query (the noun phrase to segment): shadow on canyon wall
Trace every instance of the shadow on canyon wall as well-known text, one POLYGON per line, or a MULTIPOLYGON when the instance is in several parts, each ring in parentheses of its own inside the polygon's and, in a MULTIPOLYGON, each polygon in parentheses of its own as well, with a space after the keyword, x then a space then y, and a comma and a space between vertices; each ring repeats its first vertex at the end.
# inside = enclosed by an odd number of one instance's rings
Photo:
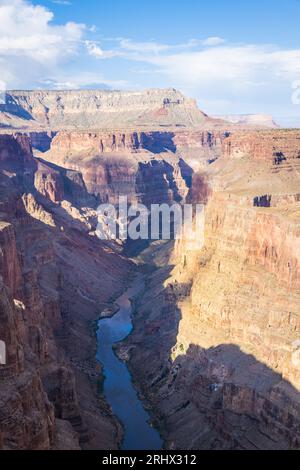
POLYGON ((130 368, 136 383, 154 411, 153 416, 155 424, 161 432, 168 448, 177 449, 296 449, 300 447, 300 392, 277 372, 273 370, 250 354, 243 352, 237 344, 220 344, 207 349, 191 343, 186 351, 184 344, 178 344, 178 332, 182 314, 177 302, 188 296, 190 285, 175 283, 163 287, 172 270, 172 266, 167 266, 152 273, 144 294, 136 306, 135 329, 126 342, 131 348, 130 368))
POLYGON ((40 173, 41 180, 46 180, 48 175, 55 175, 59 178, 58 182, 59 188, 64 199, 70 202, 78 209, 83 206, 88 206, 95 209, 99 203, 99 197, 89 193, 88 191, 81 172, 74 170, 62 167, 58 165, 40 158, 36 158, 38 165, 36 172, 37 177, 40 173))
POLYGON ((174 142, 175 134, 174 132, 165 132, 163 133, 158 131, 156 132, 146 133, 142 132, 140 137, 142 148, 151 152, 154 154, 159 154, 168 151, 175 153, 177 148, 174 142))
POLYGON ((206 205, 207 204, 212 193, 212 189, 210 185, 208 175, 204 172, 198 172, 191 175, 191 182, 189 188, 189 192, 187 198, 187 203, 192 204, 202 204, 206 205))
MULTIPOLYGON (((0 220, 12 223, 13 229, 0 234, 0 270, 5 279, 4 298, 1 290, 0 316, 3 321, 0 325, 0 337, 6 340, 8 364, 0 367, 0 380, 2 384, 0 406, 0 433, 3 440, 0 445, 10 448, 25 448, 22 433, 25 421, 29 423, 25 434, 37 436, 31 447, 38 447, 39 434, 34 427, 42 428, 47 421, 47 416, 39 415, 27 397, 32 393, 40 412, 45 401, 51 417, 53 404, 57 427, 68 421, 77 433, 82 446, 93 448, 116 448, 118 440, 118 429, 103 398, 97 389, 100 372, 96 362, 96 344, 93 323, 103 309, 110 305, 110 296, 120 296, 130 281, 132 265, 125 260, 115 256, 95 237, 89 237, 79 229, 61 231, 59 222, 64 215, 68 227, 67 213, 59 215, 56 228, 50 225, 43 211, 51 206, 50 215, 56 206, 41 195, 34 193, 32 168, 19 168, 19 173, 15 175, 7 161, 0 161, 0 220), (41 376, 40 389, 41 397, 29 388, 24 396, 20 393, 20 401, 24 400, 24 407, 16 417, 14 412, 19 403, 16 399, 18 381, 22 381, 23 367, 28 378, 33 370, 41 376), (39 220, 26 210, 25 201, 33 192, 37 200, 29 199, 30 209, 37 212, 39 220), (24 305, 24 312, 14 307, 13 298, 24 305), (25 359, 22 369, 18 363, 25 359), (14 338, 17 334, 18 338, 17 348, 14 338)), ((64 446, 74 445, 66 441, 64 446)))
MULTIPOLYGON (((133 332, 126 342, 130 349, 131 358, 129 366, 136 383, 153 410, 153 418, 165 441, 167 448, 178 449, 298 449, 300 445, 300 392, 277 371, 260 362, 255 356, 245 352, 236 344, 221 344, 206 348, 189 342, 189 331, 186 318, 183 332, 179 330, 182 315, 180 301, 186 302, 190 294, 191 284, 183 284, 169 278, 175 266, 170 264, 169 254, 174 250, 174 243, 170 243, 168 249, 161 247, 149 249, 144 261, 152 267, 152 272, 148 278, 144 295, 137 301, 133 332)), ((189 202, 207 203, 211 193, 207 176, 203 174, 194 174, 192 187, 187 198, 189 202)), ((190 312, 191 330, 197 319, 195 310, 190 312)))
POLYGON ((25 119, 27 121, 34 121, 34 119, 30 113, 24 109, 21 105, 17 104, 14 98, 8 93, 6 93, 6 103, 1 105, 0 110, 0 111, 8 113, 19 118, 25 119))
MULTIPOLYGON (((149 208, 153 204, 167 204, 171 205, 175 202, 182 203, 184 198, 182 192, 181 182, 183 182, 189 194, 191 187, 193 175, 193 170, 181 157, 179 160, 179 167, 180 175, 175 176, 175 169, 173 165, 164 160, 160 161, 154 160, 147 163, 140 162, 136 178, 135 187, 136 193, 141 202, 149 208)), ((124 253, 130 257, 138 257, 143 251, 149 247, 154 240, 150 239, 146 240, 132 240, 128 239, 124 248, 124 253)), ((171 239, 174 239, 174 226, 171 219, 171 239)), ((151 231, 151 217, 149 217, 149 234, 151 231)))

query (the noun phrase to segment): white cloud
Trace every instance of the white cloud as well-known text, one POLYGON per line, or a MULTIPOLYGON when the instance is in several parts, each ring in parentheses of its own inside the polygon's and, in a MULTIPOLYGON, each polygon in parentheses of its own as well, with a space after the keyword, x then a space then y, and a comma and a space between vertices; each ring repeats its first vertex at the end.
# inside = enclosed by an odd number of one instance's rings
POLYGON ((204 46, 217 46, 226 42, 223 38, 217 37, 210 37, 206 39, 201 41, 201 44, 204 46))
POLYGON ((151 41, 147 42, 135 42, 130 39, 121 39, 120 42, 120 48, 124 50, 132 52, 147 53, 152 53, 157 54, 163 51, 169 50, 171 47, 170 45, 162 44, 151 41))
POLYGON ((20 86, 24 81, 24 71, 26 71, 27 83, 34 80, 54 69, 65 60, 75 55, 79 52, 82 38, 86 28, 84 24, 69 22, 63 25, 53 25, 53 13, 44 7, 39 5, 35 6, 24 0, 0 0, 0 71, 2 78, 7 82, 9 87, 20 86))
POLYGON ((87 72, 79 72, 74 75, 70 78, 68 73, 60 73, 55 77, 51 77, 44 80, 40 80, 37 87, 43 89, 43 88, 60 90, 65 89, 98 89, 106 88, 123 89, 128 87, 128 82, 124 80, 108 80, 100 73, 87 72))
POLYGON ((85 42, 89 55, 93 56, 97 58, 103 58, 105 54, 104 55, 104 51, 101 48, 95 41, 87 40, 85 42))
POLYGON ((119 38, 115 39, 119 42, 119 48, 124 51, 132 52, 137 53, 144 53, 148 54, 150 53, 157 54, 164 53, 167 51, 180 51, 192 49, 196 47, 203 46, 217 46, 224 43, 226 41, 219 37, 210 37, 205 39, 189 39, 186 43, 178 44, 169 44, 159 43, 155 41, 139 42, 135 42, 128 38, 119 38))
POLYGON ((120 50, 125 58, 148 66, 147 73, 149 78, 151 73, 154 82, 160 81, 160 86, 174 86, 199 99, 201 106, 205 99, 206 111, 215 113, 236 112, 249 112, 277 112, 281 110, 285 112, 291 112, 291 97, 290 88, 293 81, 300 78, 300 49, 293 49, 281 48, 275 45, 241 44, 224 44, 226 40, 216 37, 212 37, 205 40, 192 39, 185 44, 170 46, 148 43, 147 47, 143 44, 127 42, 120 42, 120 50), (224 106, 219 105, 224 102, 224 106))
POLYGON ((68 0, 52 0, 52 3, 60 5, 63 5, 68 6, 72 5, 72 2, 68 0))
POLYGON ((192 51, 182 51, 174 53, 164 54, 146 54, 130 57, 141 62, 146 62, 159 67, 161 73, 173 76, 185 83, 190 84, 215 80, 223 82, 226 81, 232 81, 233 86, 237 85, 253 83, 266 83, 262 78, 266 78, 279 77, 283 79, 290 79, 295 75, 300 73, 300 50, 281 50, 270 46, 248 45, 224 46, 204 48, 200 50, 192 51))
POLYGON ((120 52, 116 50, 103 50, 97 41, 90 40, 86 40, 85 43, 87 50, 89 55, 98 59, 105 59, 122 56, 121 52, 120 52))

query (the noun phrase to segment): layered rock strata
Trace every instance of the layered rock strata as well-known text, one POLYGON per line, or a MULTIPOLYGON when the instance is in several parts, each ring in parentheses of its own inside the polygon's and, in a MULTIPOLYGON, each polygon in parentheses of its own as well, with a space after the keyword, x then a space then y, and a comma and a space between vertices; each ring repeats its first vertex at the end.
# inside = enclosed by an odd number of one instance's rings
POLYGON ((87 90, 53 91, 42 90, 38 91, 11 91, 6 93, 6 104, 2 106, 1 125, 5 127, 30 129, 35 127, 46 128, 53 130, 81 128, 115 128, 121 125, 140 127, 141 126, 153 126, 154 121, 157 125, 168 126, 193 126, 202 125, 209 121, 219 123, 218 120, 209 119, 204 113, 199 110, 195 101, 184 97, 179 91, 172 89, 153 89, 139 92, 123 91, 87 90))
MULTIPOLYGON (((137 306, 134 331, 126 345, 132 372, 141 392, 152 408, 153 414, 169 448, 182 449, 273 449, 300 448, 299 426, 300 420, 299 316, 300 210, 296 199, 281 198, 284 194, 284 188, 296 188, 299 183, 297 165, 300 133, 277 131, 273 133, 233 135, 224 141, 222 157, 209 169, 204 181, 209 180, 212 187, 205 211, 205 246, 199 251, 190 251, 188 242, 184 239, 171 246, 158 249, 156 259, 159 267, 149 279, 145 294, 137 306), (252 196, 259 190, 260 195, 269 194, 278 197, 276 207, 266 204, 267 198, 261 200, 261 204, 253 204, 252 196), (283 156, 281 164, 274 160, 275 153, 283 156)), ((193 187, 194 196, 202 192, 193 187)), ((204 179, 193 180, 200 185, 204 179)))
POLYGON ((110 248, 103 246, 95 236, 87 234, 93 231, 93 213, 83 212, 72 204, 80 202, 75 197, 78 192, 71 192, 72 184, 80 186, 79 194, 89 198, 80 175, 74 172, 69 179, 65 169, 61 172, 33 159, 29 137, 17 135, 0 137, 0 317, 0 337, 6 346, 6 364, 0 366, 0 440, 2 449, 97 448, 117 448, 121 438, 121 430, 101 396, 97 397, 98 383, 102 376, 94 359, 96 347, 92 324, 111 298, 120 294, 128 281, 133 266, 110 248))

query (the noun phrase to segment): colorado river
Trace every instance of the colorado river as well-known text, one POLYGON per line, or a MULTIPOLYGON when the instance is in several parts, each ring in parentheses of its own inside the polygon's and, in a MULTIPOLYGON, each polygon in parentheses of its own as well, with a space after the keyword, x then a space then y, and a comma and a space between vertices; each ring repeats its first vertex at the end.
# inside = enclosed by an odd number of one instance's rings
POLYGON ((119 297, 116 303, 119 307, 118 312, 110 318, 99 319, 97 335, 98 341, 97 359, 102 363, 105 378, 104 381, 104 394, 107 401, 110 405, 114 414, 118 417, 124 428, 124 437, 122 449, 127 450, 158 450, 162 448, 162 441, 158 432, 149 423, 150 418, 143 406, 132 383, 131 375, 125 363, 120 360, 115 354, 113 348, 114 344, 126 338, 132 330, 132 306, 130 301, 142 288, 141 281, 139 278, 123 295, 119 297))

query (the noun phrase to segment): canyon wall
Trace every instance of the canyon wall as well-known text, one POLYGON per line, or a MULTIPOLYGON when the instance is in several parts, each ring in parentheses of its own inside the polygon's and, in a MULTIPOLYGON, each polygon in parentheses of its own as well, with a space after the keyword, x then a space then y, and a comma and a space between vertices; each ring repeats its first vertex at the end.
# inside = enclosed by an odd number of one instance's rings
POLYGON ((299 144, 300 140, 299 131, 293 130, 278 130, 278 132, 270 131, 242 131, 236 132, 224 141, 223 150, 223 157, 232 159, 244 157, 257 160, 263 160, 274 163, 276 165, 280 165, 288 161, 300 158, 299 144))
POLYGON ((6 95, 6 103, 2 108, 0 125, 4 128, 30 128, 37 127, 55 130, 81 128, 95 129, 104 128, 117 128, 121 125, 140 127, 149 125, 153 127, 153 122, 157 126, 195 126, 204 125, 207 121, 218 124, 219 120, 210 119, 198 109, 196 101, 185 97, 178 91, 174 89, 153 89, 140 91, 73 90, 67 91, 9 91, 6 95))
MULTIPOLYGON (((223 154, 207 171, 205 179, 193 178, 193 185, 209 181, 211 188, 205 210, 205 244, 201 250, 191 250, 188 241, 184 239, 158 248, 155 256, 158 269, 150 276, 145 293, 137 305, 134 332, 124 346, 128 354, 130 367, 142 395, 149 402, 155 420, 170 449, 275 449, 300 448, 299 426, 300 420, 299 305, 300 225, 298 200, 283 197, 299 185, 297 166, 300 132, 277 131, 273 133, 246 133, 229 136, 223 143, 223 154), (276 199, 276 207, 266 204, 256 205, 253 196, 269 194, 276 199), (282 158, 278 163, 278 153, 282 158)), ((194 198, 202 192, 198 188, 192 187, 194 198)))
MULTIPOLYGON (((146 203, 165 202, 176 200, 183 200, 188 191, 193 170, 188 164, 184 162, 177 150, 175 136, 173 132, 132 132, 128 131, 112 132, 99 131, 95 132, 69 132, 58 132, 52 141, 50 150, 42 155, 43 159, 55 164, 81 173, 88 192, 95 195, 100 202, 111 202, 116 203, 119 195, 127 195, 130 201, 137 201, 146 203)), ((201 139, 198 146, 202 146, 201 139)))
MULTIPOLYGON (((79 193, 70 191, 72 184, 81 184, 80 174, 67 178, 65 170, 54 169, 33 159, 30 140, 25 136, 16 135, 0 136, 0 314, 1 318, 0 337, 6 343, 7 362, 0 366, 0 421, 1 447, 5 449, 41 449, 116 448, 119 444, 122 434, 119 424, 113 417, 102 397, 97 394, 101 372, 95 360, 96 344, 92 323, 108 305, 112 298, 120 294, 128 282, 133 265, 108 247, 104 246, 92 233, 95 228, 95 215, 92 208, 83 213, 74 197, 79 193)), ((80 196, 87 191, 82 182, 80 196)), ((91 196, 85 194, 86 200, 91 196)))

